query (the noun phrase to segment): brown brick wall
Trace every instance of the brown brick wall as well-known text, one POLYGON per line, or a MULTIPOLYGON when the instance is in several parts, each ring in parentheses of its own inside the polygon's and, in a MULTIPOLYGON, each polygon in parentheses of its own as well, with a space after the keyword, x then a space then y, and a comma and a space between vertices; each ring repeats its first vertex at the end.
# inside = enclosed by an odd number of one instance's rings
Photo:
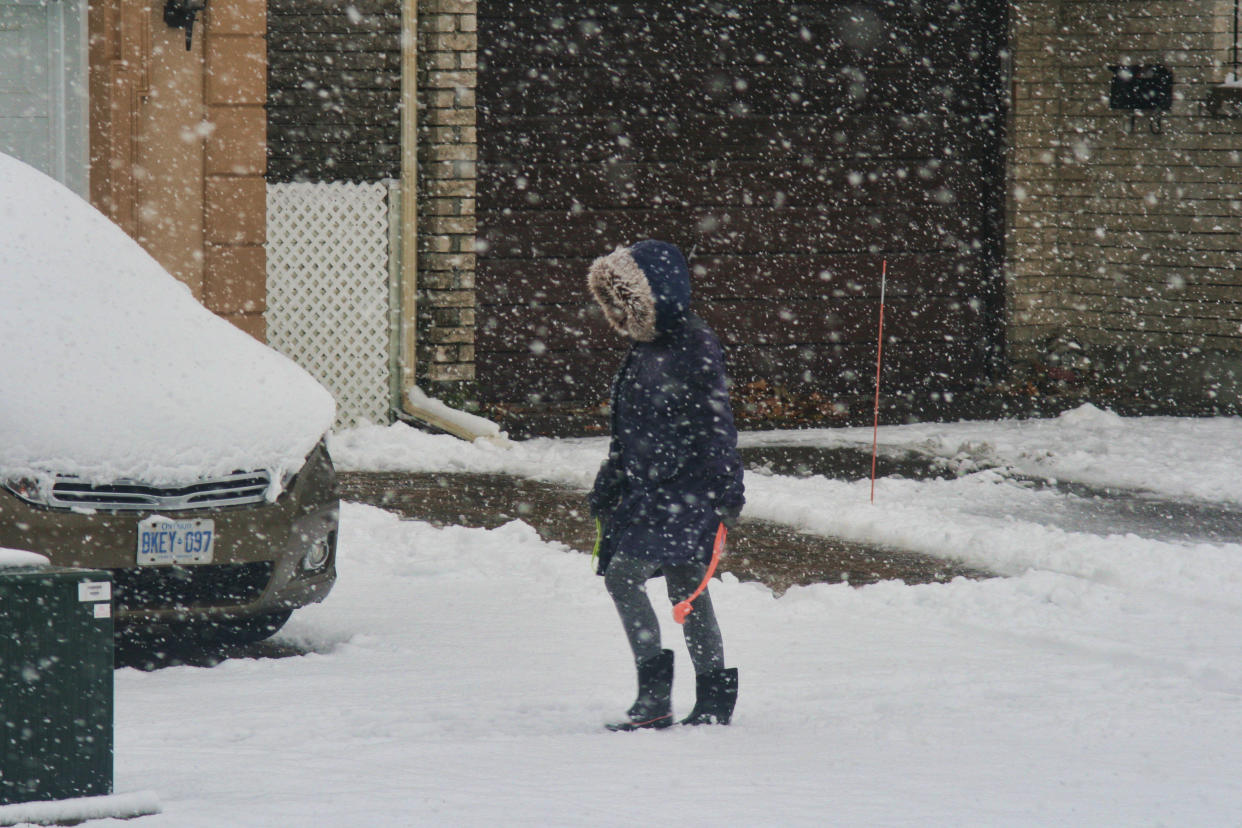
POLYGON ((401 177, 400 133, 402 0, 358 0, 349 4, 330 0, 268 0, 268 181, 275 183, 299 181, 340 182, 379 181, 401 177))
POLYGON ((1069 337, 1122 372, 1148 373, 1151 383, 1178 383, 1177 371, 1187 369, 1199 378, 1185 381, 1211 396, 1214 380, 1202 378, 1242 356, 1242 234, 1242 117, 1211 117, 1204 104, 1212 85, 1221 82, 1229 68, 1233 4, 1227 0, 1159 0, 1113 3, 1090 0, 1012 0, 1013 93, 1009 166, 1007 248, 1010 355, 1017 361, 1043 359, 1051 337, 1069 337), (1140 114, 1131 135, 1129 114, 1109 108, 1110 64, 1166 64, 1174 74, 1174 104, 1162 118, 1162 134, 1151 133, 1152 118, 1140 114))
POLYGON ((475 211, 477 146, 475 89, 477 77, 476 0, 420 0, 418 4, 418 103, 419 109, 418 184, 419 304, 418 358, 420 381, 426 381, 436 395, 451 399, 466 396, 474 379, 476 222, 475 211))

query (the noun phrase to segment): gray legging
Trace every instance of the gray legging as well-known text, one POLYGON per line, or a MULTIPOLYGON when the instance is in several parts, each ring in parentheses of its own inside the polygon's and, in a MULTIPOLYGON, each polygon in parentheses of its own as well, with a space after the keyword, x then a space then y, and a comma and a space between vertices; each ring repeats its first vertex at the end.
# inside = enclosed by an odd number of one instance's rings
MULTIPOLYGON (((706 571, 706 565, 699 563, 672 565, 650 562, 619 554, 613 556, 605 573, 605 585, 616 606, 636 661, 640 662, 661 652, 660 625, 646 590, 646 583, 659 568, 663 570, 670 601, 675 604, 687 599, 702 581, 706 571)), ((724 668, 722 637, 713 609, 709 593, 706 589, 695 601, 684 625, 685 640, 697 675, 724 668)))

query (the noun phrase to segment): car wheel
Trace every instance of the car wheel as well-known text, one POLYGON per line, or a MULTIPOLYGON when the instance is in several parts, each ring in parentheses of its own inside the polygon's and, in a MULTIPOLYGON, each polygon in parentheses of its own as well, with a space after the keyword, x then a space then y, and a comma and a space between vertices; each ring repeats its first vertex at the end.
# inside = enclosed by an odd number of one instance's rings
POLYGON ((268 638, 277 632, 287 621, 293 612, 289 609, 245 618, 215 619, 205 623, 202 630, 203 637, 230 644, 245 644, 257 642, 268 638))

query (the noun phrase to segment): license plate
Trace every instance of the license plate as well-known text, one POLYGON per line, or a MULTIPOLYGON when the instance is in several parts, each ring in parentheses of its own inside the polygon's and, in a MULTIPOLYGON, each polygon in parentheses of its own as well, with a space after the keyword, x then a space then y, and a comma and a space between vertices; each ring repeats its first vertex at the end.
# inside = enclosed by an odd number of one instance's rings
POLYGON ((209 519, 178 520, 157 516, 142 520, 138 525, 137 565, 207 564, 211 562, 215 540, 214 521, 209 519))

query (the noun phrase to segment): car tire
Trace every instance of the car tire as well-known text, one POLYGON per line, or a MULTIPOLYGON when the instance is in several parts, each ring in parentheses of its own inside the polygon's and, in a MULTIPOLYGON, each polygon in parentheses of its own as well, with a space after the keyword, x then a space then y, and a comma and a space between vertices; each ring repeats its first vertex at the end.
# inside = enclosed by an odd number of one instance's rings
POLYGON ((288 609, 244 618, 214 619, 203 624, 203 635, 223 643, 234 644, 247 644, 265 640, 281 629, 291 616, 293 609, 288 609))

